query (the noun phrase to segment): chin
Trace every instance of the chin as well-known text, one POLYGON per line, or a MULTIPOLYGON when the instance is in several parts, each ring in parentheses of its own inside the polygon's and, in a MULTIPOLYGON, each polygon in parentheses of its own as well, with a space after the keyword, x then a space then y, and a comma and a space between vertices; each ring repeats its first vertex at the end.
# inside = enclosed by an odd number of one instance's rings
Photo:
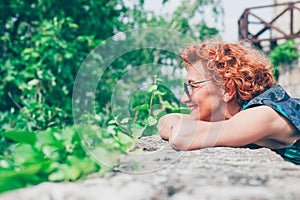
POLYGON ((200 114, 198 109, 195 109, 191 111, 190 114, 191 118, 195 120, 203 120, 200 114))
POLYGON ((201 117, 201 115, 197 109, 195 110, 190 113, 191 118, 195 120, 208 121, 212 121, 209 116, 208 118, 206 115, 206 117, 202 115, 201 117))

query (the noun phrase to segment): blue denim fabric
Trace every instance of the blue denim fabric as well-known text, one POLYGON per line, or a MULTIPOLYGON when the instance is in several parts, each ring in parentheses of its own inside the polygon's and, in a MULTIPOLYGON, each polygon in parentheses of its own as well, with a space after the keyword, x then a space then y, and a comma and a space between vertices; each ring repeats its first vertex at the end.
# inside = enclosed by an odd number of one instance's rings
MULTIPOLYGON (((290 97, 284 89, 280 85, 276 85, 266 90, 266 91, 250 100, 250 101, 243 105, 242 110, 260 105, 265 105, 270 107, 281 114, 293 124, 296 128, 300 134, 300 98, 294 98, 290 97)), ((274 150, 281 155, 284 159, 300 165, 300 139, 292 145, 286 148, 274 150)))
POLYGON ((259 95, 255 97, 244 105, 242 109, 247 109, 247 108, 261 105, 265 105, 270 107, 280 113, 285 117, 296 127, 300 134, 300 99, 298 98, 291 98, 287 93, 280 85, 276 85, 266 90, 266 91, 259 95))

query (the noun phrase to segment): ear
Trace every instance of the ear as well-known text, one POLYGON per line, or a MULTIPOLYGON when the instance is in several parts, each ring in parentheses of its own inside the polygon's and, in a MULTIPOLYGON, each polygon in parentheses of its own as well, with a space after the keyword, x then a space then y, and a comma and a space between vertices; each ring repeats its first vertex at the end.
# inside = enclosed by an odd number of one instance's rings
POLYGON ((225 103, 226 101, 226 103, 231 101, 233 98, 234 100, 234 98, 236 94, 236 90, 234 86, 230 84, 229 85, 226 89, 225 87, 225 93, 223 95, 223 99, 225 103))

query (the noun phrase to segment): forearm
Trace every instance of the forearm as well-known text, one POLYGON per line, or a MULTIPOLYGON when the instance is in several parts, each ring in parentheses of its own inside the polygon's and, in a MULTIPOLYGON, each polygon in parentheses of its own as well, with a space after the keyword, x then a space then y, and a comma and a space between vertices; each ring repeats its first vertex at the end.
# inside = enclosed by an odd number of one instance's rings
POLYGON ((177 114, 169 114, 164 116, 159 120, 158 127, 159 132, 160 136, 164 139, 169 140, 170 145, 175 149, 182 150, 192 150, 212 146, 218 146, 219 139, 223 126, 223 122, 210 122, 195 120, 191 119, 189 115, 177 114))
POLYGON ((171 146, 176 149, 185 150, 191 150, 213 146, 226 146, 237 147, 259 142, 265 146, 275 146, 270 144, 270 140, 277 142, 277 148, 282 148, 282 146, 291 144, 295 139, 293 133, 295 132, 292 126, 284 118, 271 108, 264 106, 259 106, 238 113, 228 120, 215 122, 211 122, 194 120, 184 115, 175 115, 173 119, 168 117, 168 122, 164 128, 165 132, 160 132, 162 137, 168 139, 171 146))
POLYGON ((170 145, 175 149, 182 150, 191 150, 198 149, 210 146, 214 146, 216 143, 216 137, 210 137, 215 135, 210 135, 208 134, 210 127, 211 123, 209 122, 200 121, 196 120, 183 120, 183 122, 179 124, 176 124, 173 128, 170 135, 169 140, 170 145))

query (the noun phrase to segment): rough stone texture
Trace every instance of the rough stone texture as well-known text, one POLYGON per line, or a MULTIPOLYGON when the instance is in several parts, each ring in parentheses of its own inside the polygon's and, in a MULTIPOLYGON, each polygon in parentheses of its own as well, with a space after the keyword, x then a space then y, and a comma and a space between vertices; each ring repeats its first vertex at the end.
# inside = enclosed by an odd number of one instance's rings
POLYGON ((95 175, 81 182, 71 183, 43 183, 32 187, 9 192, 0 195, 0 200, 13 200, 17 199, 28 200, 59 200, 63 199, 72 200, 116 199, 125 200, 154 200, 163 199, 178 200, 201 199, 245 199, 249 200, 276 199, 280 200, 285 199, 300 199, 300 167, 291 163, 282 160, 282 158, 270 150, 265 148, 254 150, 239 148, 216 147, 212 148, 207 148, 194 151, 176 151, 170 148, 167 142, 162 140, 158 136, 144 137, 138 144, 131 148, 132 153, 127 156, 121 158, 121 164, 111 172, 99 177, 95 175))

